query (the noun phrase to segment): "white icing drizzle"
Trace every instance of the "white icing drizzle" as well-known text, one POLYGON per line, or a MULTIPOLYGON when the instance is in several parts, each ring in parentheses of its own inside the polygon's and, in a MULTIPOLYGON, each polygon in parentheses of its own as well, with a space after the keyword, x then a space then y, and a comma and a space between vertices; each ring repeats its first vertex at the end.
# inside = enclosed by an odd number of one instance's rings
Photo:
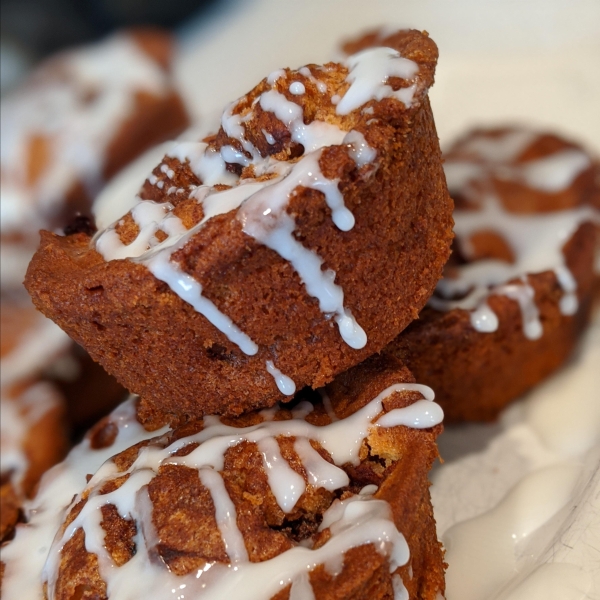
POLYGON ((546 157, 524 163, 521 167, 521 175, 528 186, 548 193, 556 193, 568 189, 579 174, 590 166, 591 162, 589 157, 582 151, 573 149, 567 149, 546 157))
POLYGON ((269 74, 267 78, 267 83, 271 85, 272 85, 279 79, 286 76, 284 75, 286 74, 284 69, 278 69, 269 74))
POLYGON ((211 148, 205 142, 194 142, 189 141, 182 142, 169 151, 168 156, 178 159, 181 163, 189 162, 190 170, 201 180, 205 186, 212 186, 217 184, 232 185, 237 182, 238 179, 236 175, 226 170, 225 157, 219 152, 211 148))
POLYGON ((355 130, 351 130, 344 138, 343 143, 348 145, 349 153, 351 157, 359 168, 369 164, 373 163, 376 157, 376 150, 369 146, 363 134, 355 130))
POLYGON ((304 479, 301 475, 294 471, 281 454, 278 443, 274 437, 268 437, 258 440, 258 448, 263 457, 263 464, 268 477, 269 485, 273 493, 280 508, 286 513, 291 512, 306 489, 306 484, 304 479))
POLYGON ((139 201, 137 194, 145 177, 152 185, 156 185, 158 178, 151 173, 154 168, 163 158, 173 146, 173 142, 166 142, 150 149, 120 171, 104 186, 94 201, 92 209, 96 226, 100 230, 104 230, 131 210, 139 201))
MULTIPOLYGON (((372 543, 379 552, 388 557, 392 574, 409 560, 409 551, 405 539, 396 528, 388 503, 373 498, 374 486, 368 486, 359 494, 342 501, 336 500, 324 514, 319 530, 330 529, 331 539, 317 550, 301 544, 270 560, 259 563, 250 563, 236 521, 235 511, 218 471, 223 468, 225 451, 243 440, 255 442, 263 456, 270 487, 283 510, 290 512, 308 485, 321 485, 332 490, 348 485, 348 477, 341 469, 322 458, 310 444, 310 439, 317 441, 328 451, 336 464, 357 463, 360 447, 372 428, 394 427, 401 423, 414 421, 414 415, 407 416, 414 405, 391 411, 384 425, 375 420, 382 411, 382 401, 397 391, 418 391, 425 395, 428 410, 432 405, 433 392, 425 386, 414 384, 395 384, 384 390, 367 405, 346 419, 319 427, 311 425, 304 420, 266 421, 250 427, 238 428, 225 425, 216 417, 205 417, 204 429, 165 448, 151 444, 140 449, 136 460, 126 472, 128 478, 117 490, 100 496, 98 492, 108 481, 124 475, 111 460, 106 462, 90 480, 84 492, 89 497, 78 515, 55 540, 49 553, 44 570, 50 600, 54 597, 62 547, 78 529, 84 530, 86 549, 97 555, 100 574, 106 583, 109 597, 130 600, 141 597, 148 598, 201 597, 209 600, 243 596, 251 600, 265 600, 292 583, 298 595, 309 583, 308 575, 318 564, 333 565, 352 547, 372 543), (162 465, 179 464, 198 469, 201 480, 208 489, 215 505, 217 523, 232 563, 228 565, 209 563, 200 571, 181 577, 174 575, 149 556, 159 541, 152 525, 152 511, 146 487, 162 465), (133 519, 137 523, 136 554, 121 567, 115 567, 104 545, 101 507, 112 503, 123 518, 133 519), (307 482, 283 460, 276 437, 281 435, 295 437, 294 446, 307 473, 307 482), (196 443, 201 444, 186 456, 173 456, 180 448, 196 443), (249 581, 261 581, 261 586, 249 586, 249 581), (173 590, 185 590, 178 596, 173 596, 173 590)), ((10 590, 14 589, 10 560, 7 569, 10 590)), ((71 508, 80 501, 81 496, 75 496, 71 508)), ((427 410, 418 402, 417 412, 427 410)), ((427 417, 417 419, 422 427, 427 417)), ((402 590, 400 583, 394 583, 395 589, 402 590)), ((20 597, 8 595, 7 600, 20 597)))
POLYGON ((320 389, 319 392, 324 406, 327 414, 332 422, 340 420, 335 413, 332 406, 331 401, 324 389, 320 389))
POLYGON ((299 576, 294 579, 290 592, 289 600, 315 600, 314 592, 310 581, 308 572, 302 572, 299 576))
MULTIPOLYGON (((39 376, 41 372, 49 367, 58 359, 66 355, 73 341, 54 323, 39 313, 31 305, 31 311, 35 313, 33 323, 20 333, 18 343, 0 359, 0 383, 2 387, 7 387, 17 382, 30 378, 39 376)), ((10 306, 2 306, 3 310, 10 314, 10 306)))
POLYGON ((419 429, 432 427, 441 422, 443 418, 443 412, 440 406, 429 399, 425 399, 416 402, 407 407, 400 409, 395 409, 387 413, 378 420, 378 424, 383 427, 401 424, 412 428, 419 429))
POLYGON ((305 469, 309 484, 318 487, 322 487, 330 491, 333 491, 349 485, 350 481, 346 473, 340 468, 324 459, 313 447, 307 438, 301 437, 295 440, 294 444, 294 448, 300 459, 305 469))
POLYGON ((341 115, 346 115, 373 99, 380 100, 390 97, 395 98, 410 108, 416 88, 415 84, 395 91, 386 83, 390 77, 398 77, 404 79, 411 79, 418 73, 419 69, 416 63, 401 56, 399 52, 390 48, 381 47, 367 49, 347 58, 345 63, 349 70, 346 80, 350 83, 350 87, 336 106, 336 112, 341 115))
POLYGON ((305 77, 314 84, 319 92, 323 94, 327 92, 327 87, 326 83, 314 77, 314 76, 308 67, 305 66, 299 69, 299 73, 305 77))
POLYGON ((392 581, 394 596, 394 600, 409 600, 409 594, 401 578, 397 573, 392 577, 392 581))
POLYGON ((167 228, 179 226, 177 233, 184 233, 185 231, 180 221, 170 214, 174 207, 169 203, 158 203, 149 200, 138 202, 132 209, 130 213, 133 220, 139 228, 139 232, 136 238, 127 246, 122 243, 119 234, 114 227, 105 230, 98 238, 96 242, 96 250, 105 257, 110 257, 110 260, 121 259, 139 256, 152 246, 157 245, 158 241, 155 236, 161 226, 167 223, 166 216, 170 217, 167 228))
POLYGON ((221 475, 215 470, 206 468, 199 470, 199 476, 203 486, 207 488, 211 494, 215 510, 216 521, 224 543, 226 551, 231 563, 245 562, 249 560, 247 551, 240 531, 237 526, 235 506, 228 495, 221 475))
POLYGON ((2 599, 7 600, 41 600, 43 596, 41 582, 42 570, 53 540, 72 500, 86 485, 86 475, 97 471, 110 457, 143 440, 166 433, 166 428, 153 432, 146 432, 135 417, 135 400, 132 398, 116 409, 110 416, 110 420, 117 428, 117 435, 113 444, 109 447, 96 450, 92 448, 88 437, 71 451, 65 461, 49 470, 42 478, 37 495, 33 500, 25 503, 23 508, 27 524, 18 526, 13 540, 1 549, 1 560, 6 564, 2 587, 2 599))
POLYGON ((174 442, 170 449, 171 454, 192 441, 202 444, 186 456, 180 457, 164 458, 168 464, 182 464, 191 468, 199 468, 203 466, 211 466, 216 469, 223 469, 222 454, 226 448, 243 440, 256 442, 267 437, 275 437, 282 435, 315 439, 331 454, 335 464, 359 464, 358 451, 370 428, 373 420, 382 410, 382 401, 392 393, 409 390, 421 392, 427 403, 420 403, 415 410, 410 406, 389 412, 390 418, 386 416, 385 427, 391 427, 408 422, 417 427, 430 427, 440 422, 443 415, 437 404, 433 403, 433 391, 426 386, 418 384, 396 384, 387 388, 367 405, 349 417, 319 428, 302 420, 271 421, 244 428, 236 428, 222 424, 216 417, 205 418, 205 429, 182 442, 174 442), (437 415, 437 421, 428 416, 427 412, 437 415))
POLYGON ((516 160, 537 138, 538 134, 533 131, 526 129, 521 129, 517 130, 508 130, 499 136, 491 137, 487 135, 475 135, 460 146, 466 153, 471 154, 487 163, 496 164, 500 164, 509 163, 516 160))
POLYGON ((309 153, 321 147, 341 144, 346 132, 334 125, 321 121, 314 121, 308 124, 304 124, 302 107, 298 104, 289 100, 282 94, 275 90, 269 90, 260 95, 259 102, 262 109, 273 114, 286 125, 292 136, 292 140, 303 145, 305 149, 305 153, 309 153))
POLYGON ((267 371, 272 375, 276 383, 279 390, 284 394, 290 396, 294 394, 296 390, 296 386, 293 380, 289 377, 285 375, 278 369, 274 365, 273 361, 269 360, 265 362, 266 364, 267 371))
POLYGON ((261 130, 268 144, 273 145, 277 142, 276 141, 273 135, 268 132, 264 129, 261 130))
POLYGON ((303 419, 314 410, 314 405, 307 401, 301 401, 291 411, 293 418, 298 418, 303 419))
POLYGON ((246 355, 255 355, 258 351, 258 346, 238 327, 207 298, 202 295, 202 286, 197 280, 183 271, 174 263, 170 259, 170 254, 158 253, 146 261, 146 266, 156 278, 168 284, 175 293, 202 315, 231 341, 237 345, 246 355))
POLYGON ((317 299, 322 312, 333 315, 342 337, 347 344, 354 348, 363 348, 366 343, 366 334, 343 304, 344 294, 342 288, 334 283, 335 273, 329 269, 322 271, 323 260, 314 252, 302 245, 293 235, 295 228, 295 221, 285 210, 288 200, 297 187, 301 186, 313 188, 323 192, 329 205, 332 209, 332 217, 337 226, 346 230, 354 226, 354 219, 350 212, 343 206, 343 199, 337 187, 337 182, 325 178, 320 171, 318 152, 304 156, 302 160, 295 164, 289 174, 277 183, 261 190, 248 199, 239 210, 238 217, 242 223, 244 232, 276 252, 290 263, 299 275, 309 294, 317 299))

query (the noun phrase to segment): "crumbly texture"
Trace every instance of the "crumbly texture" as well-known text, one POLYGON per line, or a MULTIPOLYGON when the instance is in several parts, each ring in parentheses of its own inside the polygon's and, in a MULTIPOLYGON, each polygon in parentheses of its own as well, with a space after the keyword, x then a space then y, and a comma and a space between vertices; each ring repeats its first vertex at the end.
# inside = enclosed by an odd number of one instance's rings
MULTIPOLYGON (((461 309, 440 312, 427 307, 421 313, 419 318, 385 349, 404 361, 419 380, 433 388, 445 414, 445 422, 494 420, 506 405, 533 387, 563 364, 573 350, 580 335, 588 323, 594 299, 600 280, 594 269, 594 257, 600 250, 600 227, 589 222, 582 224, 562 248, 566 262, 576 281, 579 308, 574 316, 561 315, 558 304, 563 292, 553 271, 528 275, 528 281, 535 291, 535 302, 540 312, 543 334, 539 340, 529 340, 524 336, 520 309, 517 303, 501 295, 490 296, 488 304, 498 316, 499 328, 493 333, 479 333, 471 325, 469 313, 461 309)), ((519 182, 495 179, 489 182, 507 210, 524 214, 533 214, 575 207, 586 204, 600 207, 599 163, 594 163, 582 172, 567 189, 552 194, 532 189, 519 182)), ((516 160, 518 164, 577 146, 554 135, 544 133, 516 160)), ((474 258, 495 258, 511 261, 511 254, 503 240, 491 232, 485 232, 473 241, 474 258)), ((465 152, 464 146, 472 137, 467 135, 448 155, 457 160, 473 160, 473 156, 465 152)), ((457 206, 464 209, 469 207, 470 198, 451 190, 457 206)), ((453 265, 465 260, 455 251, 447 268, 450 274, 453 265)), ((483 133, 492 137, 506 133, 504 128, 483 133)), ((481 131, 475 131, 472 136, 481 136, 481 131)))
MULTIPOLYGON (((317 547, 329 539, 329 530, 317 531, 323 513, 337 497, 346 497, 369 484, 379 485, 375 497, 386 500, 392 508, 395 523, 408 542, 411 556, 408 564, 398 570, 408 590, 410 600, 434 600, 444 593, 444 565, 441 545, 437 540, 428 487, 427 473, 437 455, 435 439, 441 430, 441 425, 424 431, 400 427, 372 430, 361 450, 360 466, 344 465, 352 483, 347 487, 334 493, 309 485, 291 513, 285 514, 279 507, 269 487, 261 456, 255 444, 244 441, 226 451, 224 468, 221 472, 227 490, 236 508, 237 520, 251 563, 267 560, 295 546, 303 539, 312 538, 317 547)), ((160 468, 147 487, 152 506, 152 520, 158 539, 155 551, 172 573, 182 575, 195 571, 209 562, 227 562, 227 554, 217 527, 210 493, 201 483, 196 470, 180 465, 169 464, 160 468)), ((311 572, 310 579, 317 600, 349 599, 390 600, 394 597, 388 560, 370 543, 346 551, 342 572, 334 577, 321 565, 311 572)), ((392 357, 376 357, 342 375, 326 390, 337 415, 342 418, 352 414, 393 383, 414 381, 409 371, 392 357)), ((106 598, 106 584, 100 576, 96 557, 85 550, 85 532, 80 528, 63 547, 57 581, 56 600, 98 600, 106 598)), ((137 524, 119 516, 114 506, 107 504, 101 510, 106 547, 117 565, 126 564, 136 552, 134 538, 137 524)), ((162 447, 202 429, 202 422, 192 422, 165 436, 143 443, 162 447)), ((316 405, 306 420, 318 426, 331 423, 318 395, 305 393, 294 400, 308 399, 316 405)), ((293 439, 279 436, 278 441, 282 454, 296 472, 307 477, 293 447, 293 439)), ((396 392, 383 403, 385 411, 406 406, 421 397, 416 392, 396 392)), ((135 460, 141 447, 137 445, 116 456, 114 461, 119 471, 125 472, 135 460)), ((239 418, 223 419, 228 425, 247 426, 263 420, 259 413, 250 413, 239 418)), ((78 515, 87 500, 85 496, 72 509, 65 522, 65 527, 78 515)), ((99 494, 113 491, 125 481, 126 476, 104 484, 99 494)), ((278 409, 274 419, 291 419, 290 406, 278 409)), ((327 460, 331 460, 326 450, 314 443, 313 447, 327 460)), ((289 587, 275 596, 276 600, 289 599, 289 587)), ((184 456, 196 447, 192 443, 176 453, 184 456)))
MULTIPOLYGON (((320 69, 311 64, 311 73, 326 84, 329 92, 323 96, 309 79, 290 69, 274 83, 277 90, 290 100, 304 103, 305 120, 318 119, 363 133, 369 145, 377 150, 376 171, 369 165, 359 169, 342 146, 325 149, 319 164, 326 177, 339 178, 345 204, 355 214, 356 226, 347 233, 336 228, 320 191, 297 187, 287 209, 296 222, 295 237, 324 259, 324 268, 332 269, 344 293, 344 303, 368 335, 367 347, 356 351, 344 343, 333 320, 324 315, 288 262, 244 233, 234 211, 210 219, 172 259, 202 284, 203 294, 260 346, 256 356, 247 356, 195 310, 149 273, 145 266, 129 260, 104 261, 84 234, 62 237, 46 232, 25 281, 37 307, 61 326, 126 387, 142 397, 142 417, 147 423, 175 422, 183 416, 194 418, 209 413, 236 415, 244 411, 272 405, 283 396, 264 366, 269 359, 298 386, 322 387, 336 375, 377 352, 415 318, 433 290, 448 257, 452 233, 452 203, 446 189, 437 137, 425 90, 432 84, 438 48, 425 34, 407 30, 394 41, 401 54, 419 64, 418 88, 411 108, 392 98, 366 103, 373 113, 363 114, 359 108, 343 118, 336 115, 330 96, 347 90, 345 67, 331 63, 320 69), (298 98, 287 91, 292 81, 304 81, 307 93, 298 98)), ((247 136, 262 150, 281 160, 296 160, 303 149, 291 141, 288 130, 271 114, 257 109, 253 117, 244 123, 247 136), (276 139, 274 146, 260 147, 263 129, 276 139)), ((200 221, 202 207, 146 183, 142 192, 144 198, 175 203, 175 212, 187 226, 200 221)), ((171 185, 181 187, 198 184, 188 164, 166 157, 165 164, 174 171, 171 185)), ((237 104, 242 114, 249 109, 251 100, 267 88, 266 80, 237 104)), ((209 141, 216 149, 227 143, 237 144, 221 131, 209 141)), ((119 234, 126 240, 134 226, 126 216, 119 234)), ((254 176, 252 172, 241 172, 242 179, 254 176)), ((408 85, 402 79, 394 86, 408 85)), ((166 177, 157 169, 155 177, 166 177)))

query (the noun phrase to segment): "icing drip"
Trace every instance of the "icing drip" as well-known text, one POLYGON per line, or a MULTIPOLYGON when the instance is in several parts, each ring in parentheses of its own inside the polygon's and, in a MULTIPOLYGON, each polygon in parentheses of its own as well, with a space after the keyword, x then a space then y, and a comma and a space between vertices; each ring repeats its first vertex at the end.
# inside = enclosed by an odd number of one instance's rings
POLYGON ((304 478, 290 467, 290 466, 281 454, 278 443, 274 437, 267 437, 258 441, 258 448, 263 457, 263 464, 268 477, 269 485, 273 493, 280 508, 286 513, 291 512, 306 489, 306 484, 304 478))
POLYGON ((584 152, 574 149, 570 149, 536 160, 525 163, 521 168, 521 173, 525 182, 529 187, 549 193, 556 193, 569 188, 577 176, 591 165, 590 159, 584 152))
POLYGON ((392 581, 394 594, 394 600, 409 600, 409 594, 400 576, 396 574, 392 577, 392 581))
MULTIPOLYGON (((508 284, 496 287, 491 290, 491 294, 502 295, 516 301, 519 305, 521 312, 523 332, 526 338, 533 340, 539 339, 543 333, 543 328, 539 316, 539 311, 535 303, 535 294, 534 290, 526 281, 526 277, 523 277, 524 284, 508 284)), ((478 310, 483 312, 476 311, 472 313, 471 321, 474 328, 483 331, 489 330, 493 323, 493 319, 485 316, 486 312, 494 313, 485 302, 478 310), (478 329, 478 327, 483 327, 483 329, 478 329)), ((496 329, 498 324, 496 316, 496 329)))
POLYGON ((202 285, 191 276, 184 272, 174 263, 170 259, 170 254, 158 253, 146 262, 147 267, 156 278, 168 284, 171 289, 181 298, 201 314, 230 340, 234 343, 247 355, 255 355, 258 351, 258 346, 238 327, 208 299, 202 295, 202 285))
POLYGON ((390 48, 381 47, 367 49, 347 58, 345 62, 349 70, 346 80, 350 83, 350 87, 336 106, 336 114, 345 115, 374 99, 379 100, 390 97, 395 98, 410 107, 416 89, 416 85, 394 91, 387 83, 390 77, 398 77, 404 79, 411 79, 418 73, 419 69, 416 63, 400 56, 399 52, 390 48))
POLYGON ((539 136, 535 132, 525 129, 521 130, 511 130, 498 137, 491 138, 485 135, 475 135, 464 144, 464 149, 466 153, 475 155, 482 160, 488 163, 495 164, 499 164, 508 163, 517 159, 535 140, 539 136))
POLYGON ((306 92, 304 85, 300 82, 293 82, 289 87, 289 92, 294 95, 302 95, 306 92))
MULTIPOLYGON (((85 535, 86 550, 97 555, 100 574, 106 583, 108 596, 125 600, 140 598, 178 598, 201 597, 209 600, 243 596, 250 600, 266 600, 292 583, 293 594, 310 598, 310 573, 319 563, 333 568, 350 548, 370 543, 388 559, 391 573, 409 561, 409 550, 404 538, 395 526, 390 506, 385 501, 374 499, 375 485, 364 488, 359 495, 335 501, 324 514, 319 531, 329 528, 331 536, 323 546, 313 549, 308 541, 264 562, 250 563, 236 520, 236 512, 218 470, 223 468, 225 450, 244 440, 257 443, 272 491, 284 512, 292 510, 308 484, 334 490, 346 486, 349 480, 345 472, 336 465, 348 463, 357 464, 359 449, 372 427, 392 427, 409 422, 428 427, 435 423, 425 415, 435 406, 431 389, 417 384, 396 384, 384 390, 367 405, 346 419, 318 427, 298 418, 282 421, 268 420, 250 427, 238 428, 225 425, 216 417, 205 417, 203 430, 173 443, 165 448, 152 444, 140 449, 137 458, 125 473, 119 471, 112 461, 105 463, 92 478, 83 494, 87 500, 75 518, 55 540, 49 553, 44 572, 50 599, 54 598, 62 547, 81 528, 85 535), (148 484, 161 467, 169 464, 184 465, 198 470, 200 479, 210 492, 215 508, 216 520, 232 564, 207 563, 202 570, 184 576, 175 576, 159 562, 150 558, 159 542, 152 523, 152 508, 147 491, 148 484), (138 524, 135 538, 136 552, 130 561, 116 568, 104 545, 101 506, 114 505, 121 517, 134 520, 138 524), (394 410, 375 420, 382 411, 382 401, 396 391, 420 391, 426 399, 406 407, 394 410), (281 435, 295 438, 294 446, 307 474, 308 482, 282 458, 276 437, 281 435), (97 493, 108 482, 126 474, 127 478, 120 487, 106 494, 97 493), (328 462, 310 444, 311 439, 319 442, 329 453, 335 464, 328 462), (201 444, 184 457, 174 455, 189 444, 201 444), (261 586, 248 585, 252 581, 261 581, 261 586), (177 597, 174 590, 186 590, 177 597)), ((394 589, 401 595, 403 586, 395 580, 394 589)), ((82 496, 76 496, 70 507, 80 502, 82 496)))
POLYGON ((178 159, 182 163, 188 162, 191 170, 206 186, 212 186, 217 184, 232 185, 237 182, 238 178, 236 175, 226 170, 225 157, 223 154, 211 148, 205 142, 191 142, 189 141, 180 143, 168 152, 167 156, 178 159))
POLYGON ((498 319, 487 302, 490 295, 504 295, 518 302, 521 310, 524 335, 529 339, 538 339, 544 334, 534 296, 534 291, 525 278, 526 273, 539 273, 550 270, 554 272, 563 291, 559 304, 561 315, 574 315, 578 309, 577 282, 565 263, 562 248, 581 224, 587 221, 600 223, 600 212, 590 206, 533 215, 512 214, 504 209, 501 202, 493 193, 490 183, 492 178, 513 181, 543 193, 558 193, 568 189, 580 173, 590 166, 591 160, 582 150, 570 148, 533 160, 518 162, 523 153, 537 140, 538 134, 529 130, 510 130, 498 136, 476 134, 458 146, 459 158, 447 160, 444 167, 450 192, 460 192, 479 204, 478 209, 469 211, 455 210, 455 232, 463 254, 468 258, 472 256, 471 237, 478 232, 491 230, 497 233, 507 242, 515 257, 514 265, 497 260, 481 260, 457 267, 457 277, 443 279, 437 286, 438 295, 430 300, 430 305, 439 310, 462 308, 471 311, 471 323, 478 332, 492 332, 498 329, 498 319), (486 190, 481 201, 471 183, 478 183, 486 190), (524 283, 507 282, 520 277, 524 283))
POLYGON ((333 491, 349 485, 350 481, 346 473, 340 468, 326 461, 313 447, 307 438, 299 437, 294 444, 294 448, 301 460, 307 475, 308 483, 317 487, 322 487, 330 491, 333 491))
POLYGON ((351 130, 344 138, 343 143, 347 145, 349 149, 349 154, 359 168, 371 163, 373 163, 376 157, 376 151, 368 145, 363 134, 355 130, 351 130))
POLYGON ((363 348, 366 343, 366 334, 343 304, 344 294, 342 288, 334 283, 335 273, 329 269, 322 271, 323 260, 314 252, 303 246, 293 235, 295 228, 295 221, 285 210, 288 201, 294 191, 300 186, 316 189, 324 193, 328 204, 332 209, 332 216, 335 223, 347 230, 355 224, 350 212, 343 205, 343 199, 337 187, 337 182, 324 178, 319 167, 319 152, 305 156, 295 165, 287 176, 277 183, 261 190, 248 199, 239 210, 238 217, 242 223, 244 232, 276 252, 291 263, 303 282, 309 295, 318 299, 321 312, 334 315, 341 335, 345 342, 353 348, 363 348))
POLYGON ((51 384, 45 382, 41 382, 32 385, 16 396, 9 395, 6 388, 1 388, 0 405, 0 473, 8 478, 17 493, 23 493, 22 486, 23 480, 30 466, 30 458, 27 454, 24 447, 25 442, 31 433, 31 429, 37 424, 51 411, 60 407, 61 399, 51 384))
POLYGON ((35 312, 33 324, 25 329, 19 337, 19 343, 1 357, 0 366, 0 383, 3 388, 7 388, 13 384, 23 380, 38 376, 40 372, 48 368, 69 351, 71 340, 55 323, 36 312, 32 306, 31 311, 35 312))
POLYGON ((306 154, 323 147, 341 144, 346 132, 334 125, 321 121, 314 121, 308 124, 304 124, 302 107, 298 104, 289 100, 282 94, 275 90, 270 90, 260 95, 259 102, 262 109, 273 114, 286 125, 292 136, 292 140, 303 145, 306 154))
POLYGON ((323 94, 327 92, 327 87, 326 83, 315 78, 308 67, 303 67, 299 69, 299 73, 305 77, 314 84, 319 92, 323 94))
POLYGON ((212 469, 200 469, 198 474, 203 485, 210 491, 215 509, 215 514, 218 527, 231 563, 248 562, 248 555, 241 533, 237 526, 235 506, 228 495, 221 475, 216 471, 212 469))
POLYGON ((16 401, 6 398, 3 395, 0 399, 0 472, 3 475, 11 473, 11 479, 19 489, 23 477, 28 467, 29 462, 22 448, 27 431, 27 423, 20 411, 16 401))
MULTIPOLYGON (((386 413, 383 427, 391 427, 408 423, 415 427, 428 428, 442 421, 443 414, 438 405, 433 402, 433 391, 426 386, 415 384, 395 384, 382 392, 367 405, 349 417, 334 422, 326 426, 318 427, 299 419, 280 421, 270 421, 244 428, 238 428, 225 425, 216 417, 205 417, 205 428, 198 434, 172 444, 167 454, 172 454, 189 443, 197 443, 202 444, 186 456, 169 458, 166 454, 164 460, 170 464, 181 464, 195 469, 207 465, 217 469, 223 469, 222 454, 225 449, 242 441, 257 442, 266 437, 275 437, 281 435, 307 438, 317 440, 331 455, 336 465, 350 463, 355 465, 359 463, 358 453, 363 441, 366 437, 373 421, 382 410, 382 401, 393 393, 407 390, 418 391, 425 397, 425 401, 386 413), (436 416, 429 418, 428 413, 436 416)), ((375 426, 381 426, 376 421, 375 426)))
POLYGON ((319 390, 321 398, 327 414, 332 421, 338 421, 339 419, 335 413, 332 407, 331 401, 329 397, 325 391, 322 389, 319 390))
POLYGON ((289 377, 285 375, 278 369, 274 365, 273 361, 266 361, 266 366, 267 370, 274 378, 278 388, 283 394, 290 396, 294 394, 296 390, 295 382, 289 377))

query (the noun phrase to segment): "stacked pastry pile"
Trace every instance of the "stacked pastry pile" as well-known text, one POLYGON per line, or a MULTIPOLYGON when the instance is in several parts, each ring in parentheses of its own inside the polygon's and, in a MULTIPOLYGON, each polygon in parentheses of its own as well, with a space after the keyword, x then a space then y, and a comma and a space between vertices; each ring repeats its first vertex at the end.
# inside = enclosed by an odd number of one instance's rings
POLYGON ((187 123, 186 112, 171 80, 169 65, 173 41, 162 32, 147 29, 118 34, 99 44, 67 52, 44 63, 19 88, 2 100, 1 211, 0 249, 2 266, 1 309, 1 439, 2 521, 0 541, 11 534, 24 496, 29 496, 42 473, 65 455, 72 433, 105 413, 123 398, 123 388, 105 374, 58 327, 35 310, 22 285, 28 263, 39 243, 39 229, 81 229, 89 226, 84 216, 90 213, 91 201, 100 185, 149 145, 178 133, 187 123))
POLYGON ((442 413, 426 383, 433 386, 452 418, 492 418, 503 405, 561 364, 587 320, 597 278, 592 262, 598 247, 598 166, 579 148, 555 137, 514 130, 478 132, 458 143, 446 161, 446 175, 457 202, 455 252, 438 284, 450 251, 452 216, 427 91, 432 84, 438 49, 424 33, 403 31, 387 36, 372 34, 347 47, 353 54, 340 64, 277 70, 224 112, 219 130, 202 141, 175 146, 147 178, 132 209, 95 235, 82 230, 63 237, 45 232, 26 281, 35 303, 133 392, 139 393, 93 429, 65 462, 49 472, 14 539, 2 550, 4 598, 183 598, 316 599, 383 598, 437 600, 444 595, 444 563, 430 504, 427 473, 435 457, 442 413), (495 373, 508 373, 517 381, 493 380, 495 373), (545 236, 529 236, 532 226, 545 236))
POLYGON ((220 131, 206 141, 178 146, 158 166, 143 187, 138 204, 118 222, 91 238, 85 231, 63 236, 46 234, 30 268, 26 282, 37 303, 133 391, 141 394, 134 410, 145 429, 125 443, 117 415, 95 430, 62 466, 48 474, 29 521, 3 551, 5 597, 22 594, 27 584, 53 598, 160 598, 175 589, 209 597, 377 598, 404 597, 434 599, 444 592, 442 551, 436 537, 426 474, 437 454, 435 443, 442 415, 429 388, 417 385, 407 369, 393 357, 372 358, 417 315, 432 292, 450 252, 452 206, 446 187, 427 92, 432 82, 438 50, 425 34, 404 30, 385 47, 371 48, 344 63, 277 71, 225 111, 220 131), (23 581, 25 550, 42 531, 47 548, 33 578, 23 581), (92 459, 93 467, 71 466, 83 454, 92 459), (147 430, 159 428, 158 436, 147 442, 147 430), (95 473, 88 483, 75 472, 95 473), (319 395, 312 389, 333 380, 319 395), (102 465, 107 449, 115 456, 102 465), (56 509, 72 500, 66 512, 56 509))

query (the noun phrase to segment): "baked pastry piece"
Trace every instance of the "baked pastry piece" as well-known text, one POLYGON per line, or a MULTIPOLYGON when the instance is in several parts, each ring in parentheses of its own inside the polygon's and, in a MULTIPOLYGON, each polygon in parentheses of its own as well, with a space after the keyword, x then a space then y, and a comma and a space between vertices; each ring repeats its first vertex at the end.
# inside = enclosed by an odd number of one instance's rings
MULTIPOLYGON (((148 441, 138 441, 99 468, 86 486, 80 475, 81 489, 66 512, 54 509, 54 533, 58 532, 43 569, 47 599, 157 598, 172 588, 209 598, 227 596, 238 599, 335 598, 402 598, 434 600, 444 593, 442 550, 436 537, 426 474, 437 454, 435 439, 440 430, 441 412, 428 388, 414 384, 411 374, 391 357, 378 357, 342 375, 321 394, 300 395, 292 403, 235 418, 206 417, 148 441)), ((22 578, 38 578, 41 569, 25 566, 26 538, 45 519, 36 512, 30 525, 20 528, 15 539, 2 551, 6 567, 3 587, 5 600, 20 597, 22 578)), ((96 428, 95 439, 102 439, 102 428, 96 428)))
POLYGON ((386 349, 403 359, 419 380, 434 388, 448 420, 493 420, 502 408, 559 367, 570 354, 589 317, 594 291, 599 279, 593 263, 600 250, 600 164, 576 144, 552 134, 517 128, 476 130, 460 140, 449 152, 444 163, 449 188, 456 204, 455 219, 456 247, 435 294, 418 319, 386 349))
POLYGON ((141 200, 126 216, 91 240, 85 233, 64 237, 46 233, 27 274, 27 285, 36 305, 69 333, 130 390, 142 395, 142 416, 148 423, 212 413, 232 415, 272 404, 306 385, 319 387, 383 347, 415 317, 433 289, 448 256, 451 233, 451 203, 445 186, 437 138, 427 96, 437 58, 436 44, 418 31, 399 32, 393 48, 373 48, 348 58, 345 63, 277 70, 224 112, 218 133, 202 143, 185 143, 169 153, 142 187, 141 200))
POLYGON ((51 229, 66 226, 77 212, 88 214, 91 201, 104 182, 146 148, 183 130, 188 122, 186 111, 171 79, 170 68, 172 41, 168 35, 158 30, 141 29, 118 33, 102 42, 63 53, 43 63, 24 84, 3 99, 1 115, 2 153, 0 165, 2 210, 0 246, 2 265, 2 287, 20 287, 27 265, 39 241, 38 232, 40 228, 51 229))

